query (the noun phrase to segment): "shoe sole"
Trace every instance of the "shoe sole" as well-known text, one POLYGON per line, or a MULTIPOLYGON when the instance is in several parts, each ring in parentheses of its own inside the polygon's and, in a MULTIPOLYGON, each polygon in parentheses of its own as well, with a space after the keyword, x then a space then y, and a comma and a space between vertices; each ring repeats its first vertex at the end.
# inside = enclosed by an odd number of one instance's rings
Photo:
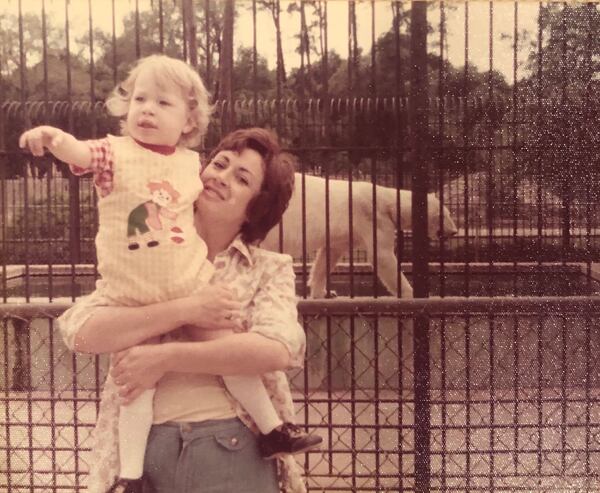
POLYGON ((320 450, 321 443, 313 445, 309 445, 301 449, 291 452, 287 453, 283 452, 280 452, 263 457, 264 460, 270 460, 276 458, 280 458, 285 457, 291 455, 296 455, 311 451, 320 450))

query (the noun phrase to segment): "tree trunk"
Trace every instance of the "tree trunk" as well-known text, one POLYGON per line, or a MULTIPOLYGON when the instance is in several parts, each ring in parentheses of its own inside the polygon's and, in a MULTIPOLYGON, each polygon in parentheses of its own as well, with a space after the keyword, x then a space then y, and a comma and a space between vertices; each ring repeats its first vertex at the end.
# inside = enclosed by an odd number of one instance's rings
POLYGON ((277 64, 278 80, 283 83, 286 79, 286 73, 284 63, 284 58, 283 54, 281 34, 280 17, 280 5, 279 0, 275 0, 273 4, 273 17, 276 29, 277 58, 277 64))
POLYGON ((183 12, 187 19, 187 30, 186 34, 187 39, 183 42, 187 43, 188 50, 187 50, 189 62, 192 67, 197 68, 198 64, 197 39, 196 14, 193 3, 193 0, 184 0, 184 7, 183 12))
POLYGON ((233 102, 233 90, 232 86, 233 72, 233 43, 234 21, 234 0, 224 0, 224 7, 223 28, 219 62, 219 80, 217 97, 224 101, 222 120, 222 129, 224 133, 230 131, 234 125, 233 102))

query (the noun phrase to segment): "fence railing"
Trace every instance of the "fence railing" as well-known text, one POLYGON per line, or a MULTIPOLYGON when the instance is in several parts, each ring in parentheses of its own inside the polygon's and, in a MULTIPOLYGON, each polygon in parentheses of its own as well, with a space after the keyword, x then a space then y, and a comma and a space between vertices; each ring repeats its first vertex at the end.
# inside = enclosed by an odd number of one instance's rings
MULTIPOLYGON (((408 300, 392 298, 366 299, 302 300, 299 307, 308 342, 306 368, 289 374, 300 421, 324 437, 323 449, 301 457, 310 491, 328 492, 457 491, 555 491, 559 492, 600 491, 600 364, 595 355, 600 349, 600 299, 591 297, 455 298, 408 300), (414 444, 424 440, 428 445, 422 458, 414 444)), ((90 434, 96 416, 100 387, 106 374, 107 358, 73 354, 63 346, 54 319, 68 304, 0 304, 3 323, 0 343, 0 428, 0 488, 4 491, 82 491, 88 465, 90 434)))

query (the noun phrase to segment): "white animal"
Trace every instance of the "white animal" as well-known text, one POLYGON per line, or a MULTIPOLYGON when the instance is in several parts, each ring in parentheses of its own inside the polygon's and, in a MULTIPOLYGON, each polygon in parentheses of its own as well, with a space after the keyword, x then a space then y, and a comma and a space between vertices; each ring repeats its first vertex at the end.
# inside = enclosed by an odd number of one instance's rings
MULTIPOLYGON (((326 293, 326 210, 325 206, 326 179, 305 174, 305 194, 306 250, 307 254, 317 251, 311 270, 308 282, 312 298, 323 298, 326 293)), ((394 253, 396 221, 396 189, 380 186, 376 186, 377 265, 378 277, 393 295, 397 295, 397 261, 394 253)), ((344 254, 349 255, 349 181, 329 179, 329 213, 330 270, 334 269, 337 262, 344 254)), ((373 265, 374 254, 373 243, 373 186, 370 182, 352 182, 353 247, 366 250, 368 261, 373 265)), ((302 232, 303 209, 302 190, 302 175, 295 173, 295 189, 288 208, 282 217, 283 245, 282 251, 300 259, 303 251, 302 232)), ((441 204, 434 194, 428 194, 428 229, 431 239, 439 236, 439 217, 441 204)), ((411 208, 412 192, 400 189, 400 229, 412 230, 412 215, 411 208)), ((260 246, 276 251, 280 251, 280 229, 277 225, 268 234, 260 246)), ((456 235, 457 228, 448 210, 444 205, 442 209, 444 229, 443 236, 456 235)), ((405 276, 401 273, 401 297, 412 298, 413 291, 405 276)))

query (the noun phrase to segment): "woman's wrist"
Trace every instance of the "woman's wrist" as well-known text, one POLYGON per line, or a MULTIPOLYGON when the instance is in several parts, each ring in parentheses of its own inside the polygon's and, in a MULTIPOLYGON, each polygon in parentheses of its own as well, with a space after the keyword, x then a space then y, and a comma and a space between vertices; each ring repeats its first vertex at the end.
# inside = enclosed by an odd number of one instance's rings
POLYGON ((160 357, 158 362, 162 369, 163 373, 172 372, 177 370, 175 361, 177 359, 175 354, 177 345, 177 343, 169 342, 158 345, 160 352, 160 357))
POLYGON ((193 325, 195 320, 194 315, 194 310, 197 310, 197 299, 190 296, 186 297, 180 298, 173 301, 175 305, 175 311, 173 319, 173 324, 174 328, 182 327, 188 325, 193 325))

